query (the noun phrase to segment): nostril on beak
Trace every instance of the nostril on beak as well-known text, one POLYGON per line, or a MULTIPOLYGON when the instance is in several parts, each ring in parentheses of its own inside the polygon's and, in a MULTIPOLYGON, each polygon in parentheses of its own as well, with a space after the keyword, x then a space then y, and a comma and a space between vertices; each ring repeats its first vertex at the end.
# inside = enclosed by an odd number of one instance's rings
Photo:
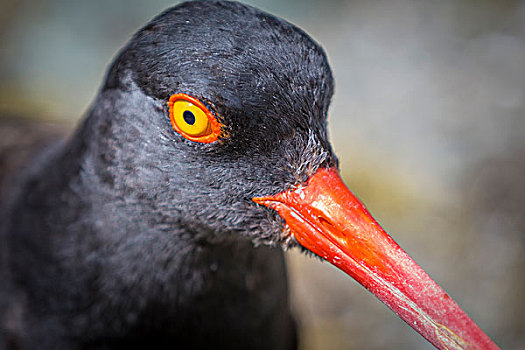
POLYGON ((332 230, 335 228, 334 224, 328 219, 323 216, 318 216, 317 218, 320 223, 323 227, 327 229, 332 230))

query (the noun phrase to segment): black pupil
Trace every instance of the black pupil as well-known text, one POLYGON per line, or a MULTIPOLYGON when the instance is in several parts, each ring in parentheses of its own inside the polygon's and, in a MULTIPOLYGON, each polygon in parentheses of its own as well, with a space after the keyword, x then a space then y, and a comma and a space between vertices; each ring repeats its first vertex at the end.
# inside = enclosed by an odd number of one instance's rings
POLYGON ((190 125, 193 125, 195 122, 195 118, 194 114, 190 111, 186 110, 183 114, 183 118, 186 123, 190 125))

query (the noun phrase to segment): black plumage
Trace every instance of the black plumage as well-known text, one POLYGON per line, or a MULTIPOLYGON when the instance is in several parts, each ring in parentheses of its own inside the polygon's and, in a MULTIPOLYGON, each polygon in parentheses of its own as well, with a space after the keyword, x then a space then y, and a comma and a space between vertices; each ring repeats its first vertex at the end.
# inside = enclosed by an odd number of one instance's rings
POLYGON ((1 245, 0 344, 9 349, 59 349, 141 347, 227 345, 231 348, 292 348, 295 342, 294 323, 289 311, 285 265, 281 245, 294 245, 283 237, 284 221, 274 212, 251 201, 253 197, 277 193, 305 182, 320 167, 338 164, 327 139, 326 116, 333 89, 333 78, 324 52, 307 34, 289 23, 237 2, 187 2, 164 12, 138 32, 116 58, 101 89, 83 123, 69 140, 46 146, 17 173, 3 183, 1 245), (188 141, 174 131, 169 121, 167 99, 174 93, 185 93, 200 99, 224 126, 223 136, 217 143, 205 144, 188 141))

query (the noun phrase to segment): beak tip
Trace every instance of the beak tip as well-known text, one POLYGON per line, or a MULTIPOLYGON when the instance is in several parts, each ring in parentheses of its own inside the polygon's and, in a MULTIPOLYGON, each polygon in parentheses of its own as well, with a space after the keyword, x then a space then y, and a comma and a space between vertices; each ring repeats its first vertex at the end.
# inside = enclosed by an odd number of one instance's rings
POLYGON ((304 248, 321 257, 342 270, 355 279, 374 294, 408 324, 439 349, 499 349, 490 339, 437 284, 401 248, 374 219, 365 207, 344 184, 335 168, 321 168, 311 177, 305 187, 279 193, 277 195, 253 198, 254 202, 275 209, 286 222, 292 236, 304 248))

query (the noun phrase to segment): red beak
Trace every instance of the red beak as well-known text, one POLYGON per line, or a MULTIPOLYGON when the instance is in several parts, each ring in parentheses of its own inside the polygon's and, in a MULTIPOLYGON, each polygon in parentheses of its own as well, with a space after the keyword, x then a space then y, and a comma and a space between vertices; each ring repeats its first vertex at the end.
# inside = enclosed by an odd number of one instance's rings
POLYGON ((277 211, 286 221, 291 233, 301 245, 339 268, 355 279, 376 296, 408 324, 439 349, 499 349, 496 345, 443 290, 437 283, 432 280, 386 232, 374 219, 365 207, 343 183, 336 169, 319 169, 309 180, 306 186, 267 197, 255 198, 253 200, 277 211))

